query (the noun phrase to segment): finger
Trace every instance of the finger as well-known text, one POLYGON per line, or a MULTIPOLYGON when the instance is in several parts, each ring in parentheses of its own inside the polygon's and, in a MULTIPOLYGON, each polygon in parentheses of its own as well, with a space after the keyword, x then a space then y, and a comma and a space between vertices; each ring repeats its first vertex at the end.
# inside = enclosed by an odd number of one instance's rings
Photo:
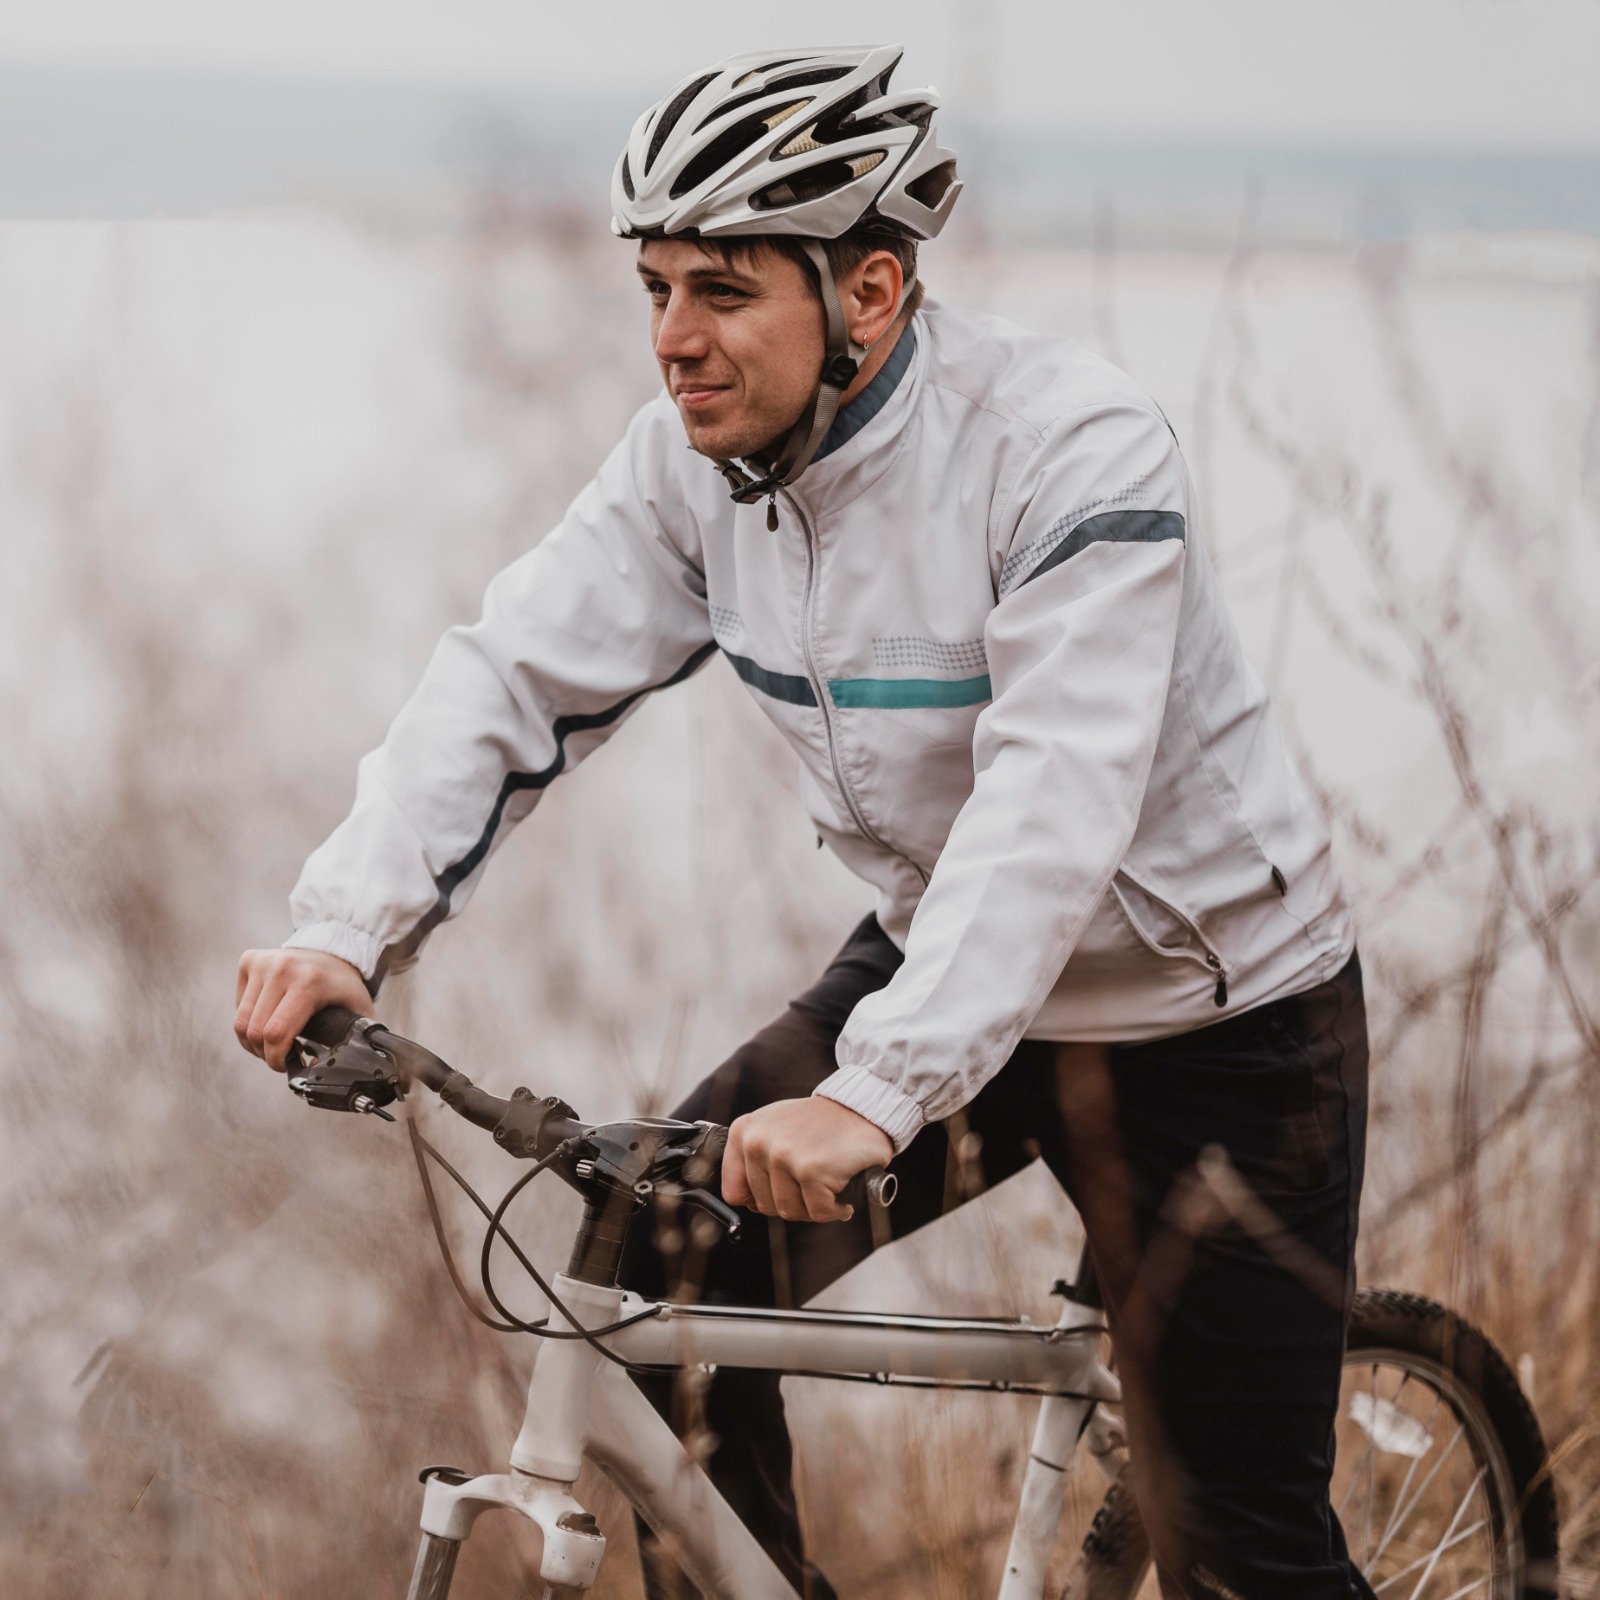
POLYGON ((256 1055, 265 1057, 267 1029, 287 986, 286 976, 274 965, 265 975, 255 1000, 246 1030, 247 1047, 256 1055))
POLYGON ((241 1006, 255 968, 255 951, 245 951, 241 956, 238 965, 236 987, 236 1008, 241 1006))
POLYGON ((808 1219, 814 1222, 848 1221, 855 1215, 853 1206, 841 1203, 837 1195, 818 1179, 802 1182, 801 1189, 808 1219))
POLYGON ((305 1026, 317 1004, 303 985, 288 985, 267 1024, 264 1038, 265 1058, 273 1070, 286 1071, 288 1053, 295 1039, 305 1026))
POLYGON ((730 1205, 747 1208, 754 1207, 754 1197, 748 1183, 743 1148, 743 1133, 740 1119, 731 1124, 721 1166, 723 1197, 730 1205))
POLYGON ((770 1167, 770 1151, 762 1144, 755 1141, 748 1141, 745 1148, 745 1169, 746 1181, 751 1191, 754 1209, 764 1215, 773 1216, 777 1214, 770 1167))
POLYGON ((773 1199, 777 1214, 786 1221, 803 1221, 812 1220, 806 1198, 798 1181, 785 1163, 780 1159, 773 1162, 769 1170, 773 1199))
POLYGON ((260 1053, 251 1043, 248 1036, 248 1029, 263 983, 263 977, 259 964, 254 964, 247 977, 241 966, 242 989, 237 1004, 233 1027, 241 1047, 254 1054, 260 1053))

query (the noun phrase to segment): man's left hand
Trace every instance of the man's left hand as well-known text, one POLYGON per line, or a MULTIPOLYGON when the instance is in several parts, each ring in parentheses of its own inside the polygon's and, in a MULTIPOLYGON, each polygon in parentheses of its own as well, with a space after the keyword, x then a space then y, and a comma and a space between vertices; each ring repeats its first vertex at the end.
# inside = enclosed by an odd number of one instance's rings
POLYGON ((839 1103, 821 1096, 775 1102, 732 1122, 722 1166, 723 1194, 728 1203, 787 1220, 821 1222, 849 1220, 855 1208, 838 1200, 838 1193, 859 1173, 872 1166, 886 1164, 894 1154, 893 1142, 881 1128, 839 1103))

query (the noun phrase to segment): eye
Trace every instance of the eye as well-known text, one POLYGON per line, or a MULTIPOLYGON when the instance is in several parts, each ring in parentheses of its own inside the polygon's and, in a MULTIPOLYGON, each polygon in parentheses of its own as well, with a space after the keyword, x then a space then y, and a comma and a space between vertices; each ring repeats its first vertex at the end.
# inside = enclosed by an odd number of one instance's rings
POLYGON ((642 278, 641 283, 644 290, 651 298, 662 298, 669 294, 669 287, 659 279, 642 278))
POLYGON ((750 298, 746 292, 732 284, 713 282, 707 286, 707 295, 720 303, 728 304, 741 302, 750 298))

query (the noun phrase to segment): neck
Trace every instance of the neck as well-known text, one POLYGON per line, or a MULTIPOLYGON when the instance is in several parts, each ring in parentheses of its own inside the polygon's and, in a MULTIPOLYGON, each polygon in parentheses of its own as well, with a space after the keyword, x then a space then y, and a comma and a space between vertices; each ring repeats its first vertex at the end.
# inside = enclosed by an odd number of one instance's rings
MULTIPOLYGON (((870 349, 855 377, 841 396, 839 407, 840 413, 868 387, 883 367, 909 326, 909 317, 902 314, 870 349)), ((766 470, 770 468, 788 430, 746 459, 766 470)))
POLYGON ((909 324, 909 318, 902 314, 870 349, 855 378, 841 396, 841 410, 860 394, 871 382, 887 361, 909 324))

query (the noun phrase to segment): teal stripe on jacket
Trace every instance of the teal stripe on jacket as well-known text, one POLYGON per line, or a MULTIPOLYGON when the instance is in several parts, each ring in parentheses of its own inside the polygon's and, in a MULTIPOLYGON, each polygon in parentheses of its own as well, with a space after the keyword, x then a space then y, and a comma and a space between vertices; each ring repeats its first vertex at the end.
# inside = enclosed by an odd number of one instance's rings
POLYGON ((856 678, 829 681, 828 688, 835 707, 893 709, 959 707, 982 703, 993 698, 990 676, 984 675, 958 680, 856 678))

